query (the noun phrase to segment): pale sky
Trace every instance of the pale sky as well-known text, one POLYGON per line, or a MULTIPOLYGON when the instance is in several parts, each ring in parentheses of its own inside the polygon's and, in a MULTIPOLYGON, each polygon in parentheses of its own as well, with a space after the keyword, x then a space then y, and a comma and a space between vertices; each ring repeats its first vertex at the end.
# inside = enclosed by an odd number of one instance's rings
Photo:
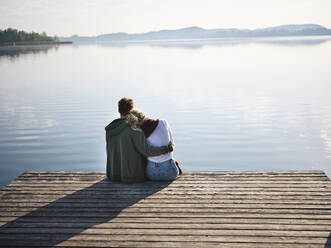
POLYGON ((69 36, 74 34, 91 36, 101 34, 118 32, 137 33, 163 29, 173 29, 191 26, 197 26, 208 29, 213 28, 260 28, 285 24, 319 24, 331 29, 331 0, 92 0, 0 0, 0 30, 10 27, 27 31, 46 32, 50 35, 69 36))

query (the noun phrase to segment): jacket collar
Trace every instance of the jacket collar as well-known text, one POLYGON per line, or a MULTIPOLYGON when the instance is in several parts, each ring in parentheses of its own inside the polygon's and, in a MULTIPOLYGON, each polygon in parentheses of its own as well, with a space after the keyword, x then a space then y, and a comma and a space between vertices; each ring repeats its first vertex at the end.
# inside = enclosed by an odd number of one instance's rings
POLYGON ((106 133, 112 136, 118 135, 119 134, 125 129, 130 126, 129 125, 128 122, 124 119, 115 119, 115 120, 110 123, 110 124, 105 127, 106 133))

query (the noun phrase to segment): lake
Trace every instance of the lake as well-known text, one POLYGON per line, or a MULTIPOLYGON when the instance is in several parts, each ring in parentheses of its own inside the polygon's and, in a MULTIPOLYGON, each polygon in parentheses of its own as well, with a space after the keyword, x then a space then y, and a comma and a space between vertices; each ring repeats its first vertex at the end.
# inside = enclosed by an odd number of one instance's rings
POLYGON ((0 48, 0 187, 4 186, 25 171, 105 171, 106 159, 104 126, 117 117, 117 101, 124 96, 134 98, 136 107, 152 118, 167 119, 171 126, 175 141, 175 156, 185 171, 194 171, 317 170, 323 170, 331 177, 331 36, 319 37, 304 37, 269 39, 236 39, 161 41, 122 43, 66 45, 55 47, 0 48))

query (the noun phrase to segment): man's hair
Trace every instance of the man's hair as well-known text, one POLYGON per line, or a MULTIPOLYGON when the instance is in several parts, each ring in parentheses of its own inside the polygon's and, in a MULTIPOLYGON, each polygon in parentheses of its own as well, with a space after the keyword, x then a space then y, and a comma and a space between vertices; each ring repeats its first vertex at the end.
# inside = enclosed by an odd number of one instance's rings
POLYGON ((126 115, 133 109, 134 105, 133 99, 128 98, 124 97, 118 102, 118 111, 121 115, 125 116, 126 115))

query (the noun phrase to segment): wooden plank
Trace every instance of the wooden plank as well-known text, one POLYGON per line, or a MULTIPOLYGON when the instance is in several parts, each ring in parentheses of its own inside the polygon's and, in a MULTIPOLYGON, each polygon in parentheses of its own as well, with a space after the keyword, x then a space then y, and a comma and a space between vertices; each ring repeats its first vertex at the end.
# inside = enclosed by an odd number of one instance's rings
MULTIPOLYGON (((310 185, 302 186, 296 186, 291 187, 291 185, 281 186, 258 185, 246 185, 245 184, 246 188, 241 185, 234 186, 236 185, 205 185, 201 186, 197 185, 193 186, 181 185, 180 186, 172 185, 165 188, 161 186, 148 187, 148 185, 140 186, 135 188, 133 187, 122 187, 110 185, 99 185, 93 186, 93 189, 98 190, 119 190, 117 189, 126 190, 132 190, 137 189, 141 190, 152 189, 161 189, 169 191, 172 190, 180 191, 189 190, 199 191, 208 189, 209 190, 246 190, 283 190, 290 191, 288 190, 297 191, 321 191, 319 190, 330 191, 331 189, 331 184, 318 185, 314 185, 310 187, 310 185)), ((75 190, 80 190, 84 189, 89 190, 87 189, 93 185, 86 185, 62 184, 64 185, 58 184, 49 185, 35 184, 31 185, 27 184, 10 184, 3 189, 8 190, 19 190, 23 189, 40 190, 68 190, 66 189, 75 190)))
MULTIPOLYGON (((279 170, 281 171, 210 171, 188 172, 184 172, 184 176, 189 175, 198 175, 196 176, 203 175, 213 176, 216 175, 236 175, 257 174, 276 174, 274 175, 283 174, 288 174, 292 175, 299 174, 306 174, 310 175, 317 174, 321 174, 325 175, 325 173, 321 170, 295 170, 283 171, 279 170)), ((102 171, 98 172, 92 172, 90 171, 86 172, 78 171, 80 172, 74 171, 27 171, 22 174, 23 175, 38 175, 38 176, 47 174, 58 175, 72 175, 76 176, 85 175, 89 176, 90 175, 96 175, 103 176, 106 174, 102 171)))
POLYGON ((195 229, 185 228, 172 229, 160 228, 123 228, 119 229, 101 228, 89 228, 84 231, 80 228, 17 228, 11 227, 13 228, 0 228, 0 238, 3 237, 7 238, 11 234, 15 234, 15 239, 17 239, 21 236, 25 238, 28 236, 23 234, 41 234, 45 235, 58 234, 78 234, 82 236, 82 238, 88 235, 95 235, 99 236, 110 235, 146 235, 153 236, 151 235, 178 236, 207 236, 211 237, 214 236, 220 237, 225 236, 244 236, 248 238, 252 236, 269 237, 294 237, 317 238, 326 238, 330 235, 330 231, 316 231, 276 230, 257 230, 253 229, 249 230, 243 229, 238 230, 216 229, 201 229, 193 228, 195 229), (17 232, 20 234, 16 236, 17 232))
MULTIPOLYGON (((330 181, 297 181, 292 181, 231 181, 216 181, 212 182, 202 181, 175 181, 169 184, 164 183, 160 182, 155 182, 155 184, 151 184, 150 182, 142 183, 142 185, 136 184, 127 184, 123 186, 130 188, 142 187, 143 188, 149 186, 152 188, 163 187, 172 187, 176 188, 181 187, 219 187, 232 187, 236 185, 243 187, 306 187, 320 187, 318 186, 326 187, 330 187, 330 181)), ((52 179, 52 184, 55 186, 59 184, 67 184, 68 186, 72 185, 91 187, 91 186, 98 187, 120 187, 124 185, 116 183, 110 183, 103 181, 105 180, 92 182, 80 181, 53 180, 52 179), (89 185, 81 185, 87 183, 89 185)), ((40 184, 41 187, 43 183, 48 183, 51 181, 47 180, 44 181, 40 180, 33 181, 27 180, 23 181, 17 180, 14 185, 20 186, 17 184, 26 184, 27 182, 31 185, 32 184, 40 184)))
POLYGON ((300 209, 331 210, 331 204, 306 204, 308 203, 294 204, 289 203, 287 204, 281 204, 259 203, 215 203, 200 203, 160 203, 140 202, 131 204, 130 202, 126 202, 120 203, 116 201, 109 203, 101 203, 97 202, 93 203, 80 202, 82 203, 72 202, 51 204, 47 203, 39 202, 34 203, 30 202, 9 202, 0 202, 0 210, 3 211, 7 210, 8 211, 16 209, 28 209, 35 208, 36 210, 41 207, 44 207, 57 209, 61 208, 66 209, 72 208, 87 209, 91 209, 92 212, 95 208, 99 209, 108 208, 106 209, 115 208, 140 208, 144 209, 155 208, 160 208, 164 209, 169 208, 176 209, 180 208, 181 209, 187 208, 194 209, 251 209, 300 209))
POLYGON ((211 230, 261 230, 304 231, 325 231, 330 232, 331 228, 331 222, 329 225, 325 224, 314 225, 304 224, 284 224, 252 223, 240 224, 242 223, 190 223, 189 225, 186 223, 182 223, 166 222, 162 223, 156 222, 136 222, 132 221, 131 223, 129 222, 124 223, 120 222, 110 222, 100 224, 97 222, 94 223, 82 222, 18 222, 14 223, 0 222, 0 226, 7 224, 5 228, 13 228, 17 230, 16 228, 25 228, 26 230, 30 230, 27 228, 77 228, 104 229, 176 229, 202 230, 206 229, 211 230))
MULTIPOLYGON (((73 206, 87 205, 88 206, 92 204, 95 206, 102 206, 108 204, 132 204, 144 206, 146 205, 148 206, 154 204, 165 204, 169 205, 176 204, 197 204, 201 205, 204 204, 208 205, 213 204, 228 204, 226 205, 235 204, 260 204, 265 205, 266 208, 276 205, 287 207, 287 205, 291 205, 295 204, 296 207, 301 208, 305 208, 305 206, 316 206, 317 209, 319 206, 326 207, 330 206, 331 202, 331 199, 313 200, 315 199, 289 199, 291 200, 277 199, 220 199, 212 198, 196 199, 156 198, 149 198, 137 201, 133 199, 119 199, 115 198, 105 199, 85 199, 83 203, 76 200, 78 199, 66 198, 62 198, 55 201, 58 206, 69 204, 73 206)), ((17 206, 37 206, 46 205, 52 202, 58 198, 36 198, 26 197, 24 198, 6 198, 5 201, 0 202, 0 206, 13 206, 14 203, 16 207, 17 206)))
MULTIPOLYGON (((231 183, 223 183, 221 182, 205 184, 189 183, 172 183, 168 185, 163 184, 157 182, 153 184, 151 183, 147 183, 138 186, 140 188, 159 188, 166 187, 171 189, 190 188, 194 189, 195 188, 221 188, 225 187, 230 188, 253 188, 257 187, 262 188, 322 188, 331 187, 331 182, 327 181, 321 182, 317 181, 313 183, 291 183, 293 182, 285 183, 243 183, 239 184, 231 183)), ((34 181, 20 181, 16 180, 16 181, 7 185, 6 187, 28 187, 32 188, 47 187, 79 187, 83 188, 93 186, 92 183, 87 184, 83 182, 61 182, 51 181, 53 182, 36 180, 34 181)), ((105 182, 101 182, 93 187, 102 188, 131 189, 137 187, 137 185, 125 185, 105 182)))
POLYGON ((35 195, 35 196, 48 194, 50 198, 56 195, 65 195, 75 197, 81 195, 89 195, 94 193, 97 197, 102 195, 107 196, 111 195, 117 197, 122 191, 126 195, 142 195, 149 196, 152 198, 158 198, 160 194, 166 197, 166 195, 182 197, 186 195, 191 195, 193 198, 195 194, 211 198, 216 196, 220 197, 224 195, 224 198, 229 198, 230 194, 235 195, 261 195, 265 194, 266 198, 270 195, 277 195, 280 197, 294 195, 316 195, 314 196, 322 195, 329 196, 331 192, 331 188, 308 188, 292 189, 257 188, 250 189, 248 188, 240 188, 232 189, 228 188, 214 189, 201 189, 203 188, 195 189, 157 189, 145 188, 129 189, 101 188, 101 189, 90 187, 92 188, 77 188, 76 190, 68 188, 59 189, 55 188, 44 188, 28 189, 24 188, 20 189, 16 188, 3 188, 3 196, 10 196, 27 194, 28 195, 35 195))
MULTIPOLYGON (((240 195, 232 195, 234 194, 224 195, 218 194, 216 195, 152 195, 143 197, 146 200, 171 200, 175 201, 194 200, 214 201, 233 200, 239 200, 243 201, 252 200, 257 200, 270 201, 274 200, 285 201, 290 201, 294 200, 299 201, 327 201, 331 198, 327 196, 311 195, 306 196, 304 195, 253 195, 248 194, 240 195)), ((89 202, 90 201, 113 201, 115 200, 120 201, 133 202, 142 201, 141 195, 109 195, 105 196, 101 194, 92 194, 86 195, 82 194, 78 195, 54 194, 51 195, 47 194, 27 193, 23 194, 11 193, 7 193, 3 195, 2 199, 7 201, 12 200, 16 201, 20 200, 43 201, 73 201, 73 200, 82 202, 83 201, 89 202)))
MULTIPOLYGON (((327 175, 323 172, 311 172, 307 171, 309 172, 286 172, 278 173, 266 172, 267 173, 260 172, 236 172, 238 173, 232 172, 215 172, 205 173, 201 172, 195 173, 186 172, 181 176, 184 177, 207 177, 211 178, 216 177, 225 177, 240 176, 244 177, 249 176, 289 176, 293 177, 298 176, 323 176, 327 175)), ((43 177, 44 176, 56 176, 60 177, 67 176, 78 177, 76 176, 83 177, 106 177, 105 173, 94 173, 86 172, 88 173, 76 172, 68 172, 60 173, 62 172, 55 173, 57 172, 41 173, 31 173, 27 172, 22 174, 21 173, 20 177, 25 176, 43 177)))
MULTIPOLYGON (((328 177, 324 175, 318 176, 296 176, 298 177, 290 176, 269 177, 263 176, 250 176, 244 177, 237 175, 239 176, 215 177, 193 177, 187 178, 183 176, 176 179, 176 182, 185 181, 206 181, 210 182, 217 181, 329 181, 328 177)), ((34 176, 20 176, 18 180, 39 180, 37 179, 44 180, 50 180, 85 181, 92 181, 105 180, 105 176, 95 176, 91 177, 87 176, 76 177, 72 176, 44 176, 40 177, 34 176)))
POLYGON ((43 187, 41 186, 35 187, 10 185, 3 188, 1 192, 5 193, 10 192, 43 192, 41 191, 52 192, 56 191, 61 192, 79 192, 77 193, 93 191, 105 192, 118 191, 127 193, 126 191, 147 193, 151 192, 155 193, 172 192, 176 193, 179 192, 203 192, 207 194, 215 192, 223 192, 230 191, 234 192, 238 191, 247 192, 261 191, 294 192, 319 192, 321 191, 326 193, 331 192, 331 187, 327 185, 319 187, 277 187, 266 187, 268 186, 261 187, 254 185, 250 187, 242 187, 238 184, 237 187, 230 187, 226 186, 218 187, 212 186, 208 187, 204 186, 196 187, 168 187, 164 186, 154 187, 125 187, 127 186, 119 187, 114 187, 110 186, 106 187, 99 187, 99 185, 91 185, 86 187, 74 186, 76 185, 62 187, 58 186, 47 186, 43 187))
POLYGON ((23 234, 0 234, 1 243, 7 240, 44 241, 50 240, 54 241, 63 241, 67 240, 86 241, 134 241, 138 242, 143 241, 148 241, 152 242, 159 241, 169 241, 186 242, 187 240, 195 242, 265 242, 275 243, 298 244, 304 244, 308 243, 317 244, 322 244, 324 245, 327 241, 328 237, 307 237, 301 236, 297 237, 291 236, 282 237, 262 236, 257 236, 253 235, 247 236, 241 235, 242 231, 238 231, 237 235, 222 236, 206 235, 160 235, 162 234, 154 235, 140 235, 142 234, 135 235, 129 234, 121 235, 113 234, 115 235, 109 234, 105 235, 101 234, 99 235, 95 234, 91 235, 85 234, 76 234, 71 237, 69 235, 63 234, 50 235, 48 234, 37 235, 23 234))
MULTIPOLYGON (((229 196, 249 196, 253 197, 260 196, 302 196, 313 197, 315 196, 320 197, 331 198, 331 191, 302 191, 298 192, 288 191, 237 191, 209 191, 208 194, 206 192, 192 191, 169 191, 161 192, 163 191, 156 192, 152 190, 148 191, 132 191, 128 190, 124 191, 100 191, 94 190, 78 191, 72 190, 50 191, 45 191, 35 192, 35 190, 9 190, 3 189, 3 193, 10 193, 13 195, 29 195, 33 196, 38 195, 51 195, 60 197, 65 196, 69 194, 75 194, 75 196, 95 196, 97 195, 106 198, 109 196, 118 196, 123 198, 128 197, 132 197, 143 198, 153 194, 153 196, 176 197, 184 196, 197 197, 209 195, 218 196, 226 195, 229 196)), ((6 194, 2 195, 6 197, 6 194)))
POLYGON ((94 226, 100 223, 175 223, 180 223, 199 224, 203 223, 210 224, 273 224, 306 225, 316 226, 319 225, 330 225, 331 221, 327 219, 319 219, 299 218, 295 219, 291 218, 268 218, 261 216, 254 218, 231 218, 216 216, 218 217, 180 217, 175 215, 164 217, 156 216, 158 217, 145 217, 141 216, 135 217, 121 216, 119 215, 115 218, 111 218, 106 219, 102 217, 83 217, 85 216, 76 217, 72 216, 68 217, 37 216, 32 216, 24 216, 20 218, 14 217, 0 217, 0 222, 7 222, 12 221, 16 226, 16 223, 93 223, 94 226))
MULTIPOLYGON (((158 241, 148 242, 142 241, 138 242, 132 241, 79 241, 71 240, 67 241, 59 242, 56 247, 114 247, 128 248, 137 247, 168 248, 215 248, 213 247, 235 248, 243 247, 250 248, 263 248, 267 247, 274 248, 282 248, 286 247, 297 248, 315 248, 319 247, 324 248, 330 248, 330 245, 314 244, 308 243, 304 244, 284 243, 272 243, 267 241, 258 243, 256 242, 249 243, 247 242, 207 242, 187 241, 183 242, 169 241, 158 241)), ((30 241, 32 240, 24 241, 20 240, 14 241, 11 240, 6 242, 0 243, 0 247, 13 247, 11 246, 20 247, 51 247, 48 241, 30 241)))
POLYGON ((99 218, 105 218, 107 221, 107 218, 124 217, 131 217, 135 218, 144 217, 164 217, 166 218, 174 214, 178 217, 193 218, 215 218, 220 216, 228 218, 271 218, 294 219, 318 219, 331 220, 331 215, 323 214, 322 213, 316 214, 314 212, 308 213, 295 213, 295 211, 283 212, 270 212, 262 210, 253 212, 255 211, 237 213, 236 211, 228 212, 221 212, 217 211, 213 212, 190 212, 192 213, 184 212, 179 213, 169 212, 162 212, 158 211, 150 212, 131 212, 122 210, 121 212, 117 211, 112 211, 96 213, 91 213, 91 211, 79 211, 75 212, 63 211, 52 211, 54 212, 46 211, 24 212, 0 212, 0 217, 20 217, 24 216, 28 213, 32 217, 66 217, 99 218))
POLYGON ((122 214, 135 214, 139 215, 154 214, 177 214, 175 215, 183 214, 198 215, 202 214, 209 215, 217 214, 222 215, 227 215, 231 214, 235 215, 244 214, 282 214, 290 215, 294 214, 303 215, 316 215, 316 217, 325 218, 331 218, 331 209, 302 209, 298 208, 294 209, 282 208, 274 209, 276 208, 242 208, 238 207, 234 208, 218 208, 214 207, 204 208, 177 208, 147 207, 141 208, 133 206, 127 205, 124 210, 122 207, 97 208, 99 207, 78 207, 80 208, 72 207, 45 207, 41 208, 31 207, 6 207, 0 208, 0 216, 7 216, 7 214, 14 216, 24 214, 36 214, 38 209, 38 216, 42 215, 43 216, 47 214, 54 216, 61 215, 79 215, 88 216, 91 214, 94 216, 111 214, 119 212, 122 214))
MULTIPOLYGON (((221 174, 216 173, 206 174, 202 173, 190 174, 185 173, 180 177, 183 178, 208 178, 212 179, 219 178, 233 178, 240 177, 244 178, 249 177, 324 177, 327 175, 324 173, 219 173, 221 174)), ((79 176, 79 178, 104 178, 106 177, 104 173, 97 174, 93 174, 89 173, 88 174, 74 173, 44 173, 40 174, 28 173, 23 173, 23 174, 19 176, 19 178, 24 177, 38 177, 42 178, 43 177, 75 177, 79 176)))
MULTIPOLYGON (((295 196, 283 195, 252 195, 246 194, 244 195, 178 195, 159 195, 155 196, 151 195, 144 198, 145 201, 150 200, 158 201, 159 200, 171 200, 176 202, 180 201, 184 201, 191 200, 196 201, 200 199, 204 201, 217 201, 217 202, 225 200, 239 200, 241 201, 258 200, 270 202, 274 200, 284 201, 286 202, 295 200, 298 201, 327 201, 331 198, 324 196, 316 196, 312 195, 308 196, 294 195, 295 196)), ((11 200, 16 201, 21 200, 25 201, 30 199, 31 202, 46 201, 48 202, 53 201, 84 201, 88 202, 103 201, 119 201, 132 202, 143 201, 139 195, 112 195, 106 196, 98 194, 99 195, 76 195, 54 194, 50 195, 44 194, 37 194, 31 193, 27 194, 23 194, 9 193, 11 194, 6 194, 2 197, 2 201, 9 201, 11 200)))
MULTIPOLYGON (((295 175, 285 174, 280 175, 267 175, 269 176, 261 175, 250 175, 242 176, 238 175, 210 176, 188 176, 182 175, 172 182, 183 181, 191 181, 195 180, 200 181, 221 181, 224 179, 233 179, 234 181, 239 180, 250 179, 254 179, 258 180, 266 178, 267 179, 281 179, 285 178, 286 179, 290 178, 297 179, 303 178, 307 179, 312 178, 320 178, 318 179, 328 178, 326 174, 311 174, 313 175, 305 174, 299 174, 295 175)), ((35 175, 26 175, 24 174, 20 176, 15 180, 44 180, 48 179, 57 180, 76 180, 85 181, 82 179, 88 179, 87 183, 92 179, 98 180, 111 183, 120 183, 118 182, 109 182, 105 175, 100 176, 94 175, 95 176, 62 175, 43 175, 39 176, 35 175)))
POLYGON ((44 187, 84 187, 109 188, 126 188, 130 189, 137 188, 165 188, 163 187, 171 188, 218 188, 222 187, 233 188, 237 186, 243 188, 252 188, 256 187, 265 188, 304 188, 311 187, 320 188, 318 187, 331 188, 331 181, 314 181, 309 183, 305 182, 275 182, 277 183, 271 182, 270 183, 253 181, 251 182, 243 182, 238 185, 234 182, 220 182, 220 181, 208 183, 205 180, 203 184, 199 184, 199 182, 193 182, 189 184, 187 180, 185 183, 177 181, 171 183, 167 183, 155 182, 154 184, 149 182, 140 184, 128 184, 124 185, 120 184, 105 182, 103 181, 95 183, 85 183, 81 181, 77 182, 55 181, 41 181, 37 180, 21 181, 18 180, 8 185, 4 188, 13 187, 29 187, 33 188, 44 187))
MULTIPOLYGON (((129 184, 125 184, 129 187, 150 185, 149 186, 159 185, 164 186, 177 185, 190 184, 195 185, 199 183, 212 184, 236 184, 237 182, 243 184, 260 183, 261 185, 268 184, 287 184, 291 185, 299 183, 300 184, 326 184, 330 185, 330 181, 323 179, 328 179, 324 177, 294 177, 296 178, 282 177, 280 178, 276 177, 264 178, 266 177, 250 178, 238 178, 240 177, 232 178, 194 178, 180 177, 173 181, 157 181, 153 182, 151 181, 147 181, 143 183, 129 184), (274 180, 270 182, 267 179, 274 180), (285 178, 285 181, 281 180, 285 178)), ((11 183, 34 184, 50 184, 59 183, 63 182, 67 184, 87 184, 91 185, 97 183, 98 186, 103 184, 116 186, 117 185, 123 185, 118 182, 112 182, 105 178, 98 178, 94 180, 80 180, 80 177, 51 177, 53 178, 45 177, 20 177, 11 183)))

